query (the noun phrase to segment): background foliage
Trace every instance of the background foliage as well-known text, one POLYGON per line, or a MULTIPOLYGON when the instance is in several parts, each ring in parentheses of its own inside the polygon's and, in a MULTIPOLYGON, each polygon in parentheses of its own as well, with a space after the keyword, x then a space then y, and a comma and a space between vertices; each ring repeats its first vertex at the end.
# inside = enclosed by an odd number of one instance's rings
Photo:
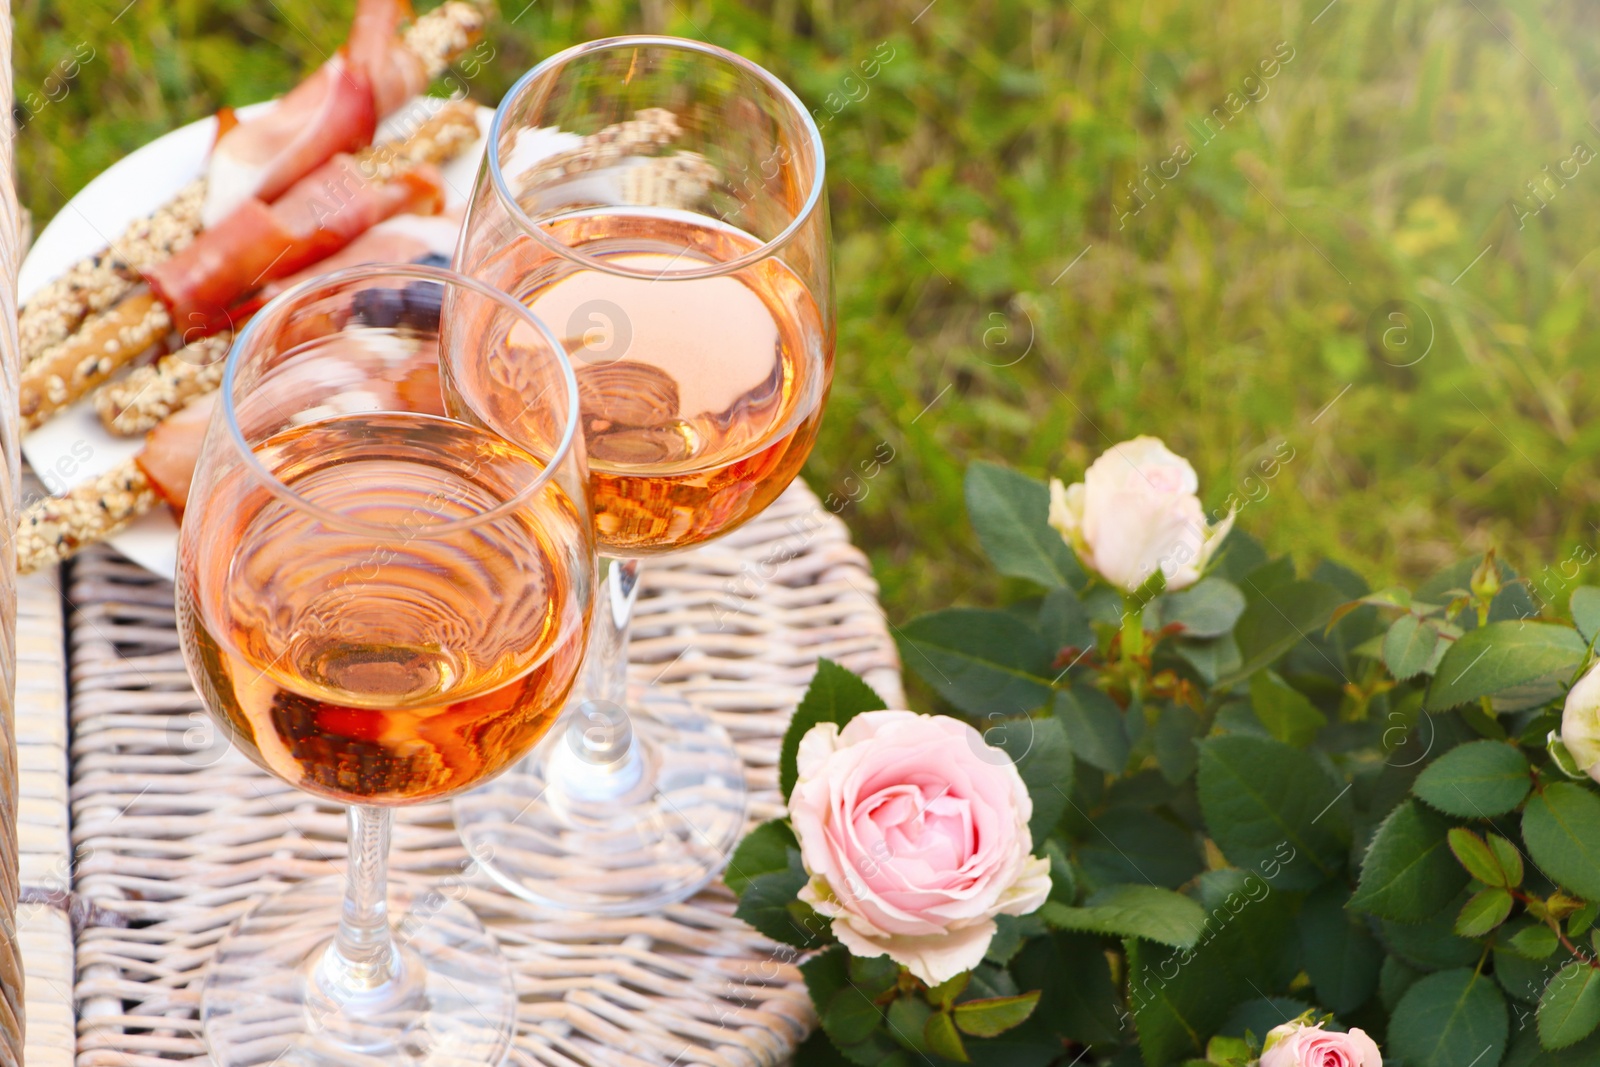
MULTIPOLYGON (((1072 474, 1113 441, 1152 431, 1196 463, 1211 507, 1236 496, 1270 548, 1344 559, 1378 582, 1424 576, 1469 549, 1498 544, 1537 584, 1594 559, 1600 421, 1596 421, 1594 294, 1600 282, 1600 166, 1575 159, 1600 148, 1590 121, 1600 66, 1592 5, 1547 0, 1337 1, 883 0, 503 0, 494 61, 472 89, 490 103, 535 59, 588 37, 644 29, 708 38, 767 63, 825 115, 840 273, 840 353, 832 410, 807 479, 850 503, 842 512, 874 559, 892 618, 962 598, 983 572, 962 516, 961 473, 969 459, 1003 456, 1026 470, 1072 474), (878 441, 891 443, 897 458, 870 481, 859 478, 878 441), (858 68, 886 40, 896 57, 868 82, 858 68), (1254 465, 1292 455, 1271 480, 1254 465), (1290 54, 1270 79, 1259 65, 1290 54)), ((126 151, 183 121, 281 92, 342 40, 352 0, 19 0, 15 86, 27 120, 18 145, 23 194, 41 226, 76 189, 126 151), (95 52, 64 96, 50 76, 84 44, 95 52)))

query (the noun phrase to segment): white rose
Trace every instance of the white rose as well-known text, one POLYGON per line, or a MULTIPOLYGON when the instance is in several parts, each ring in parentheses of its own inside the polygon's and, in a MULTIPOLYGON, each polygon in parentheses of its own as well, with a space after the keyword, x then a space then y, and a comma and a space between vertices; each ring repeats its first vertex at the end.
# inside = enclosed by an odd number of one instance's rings
POLYGON ((1215 526, 1208 526, 1197 494, 1198 478, 1189 462, 1169 450, 1159 438, 1143 436, 1112 446, 1089 466, 1083 482, 1066 486, 1052 479, 1049 524, 1062 534, 1084 564, 1114 586, 1131 593, 1140 588, 1158 568, 1164 573, 1169 591, 1193 585, 1234 521, 1232 514, 1215 526))
POLYGON ((1600 782, 1600 663, 1586 673, 1569 692, 1565 702, 1561 727, 1561 740, 1581 770, 1600 782))

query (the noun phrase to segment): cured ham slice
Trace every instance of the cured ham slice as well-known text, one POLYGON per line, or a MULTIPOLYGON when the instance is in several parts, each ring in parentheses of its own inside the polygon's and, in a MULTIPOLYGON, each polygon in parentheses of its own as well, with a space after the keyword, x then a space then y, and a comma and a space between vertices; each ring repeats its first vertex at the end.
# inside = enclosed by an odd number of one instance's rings
POLYGON ((180 520, 186 503, 194 472, 218 394, 213 393, 196 401, 163 421, 147 435, 145 446, 134 460, 160 498, 169 505, 180 520))
POLYGON ((233 304, 267 282, 287 277, 335 253, 377 223, 398 213, 436 214, 443 205, 443 182, 436 168, 422 164, 383 182, 364 179, 353 156, 340 155, 308 175, 270 206, 257 199, 247 200, 217 226, 203 232, 183 252, 145 272, 148 283, 169 311, 175 329, 189 341, 231 325, 233 304))
POLYGON ((343 55, 336 55, 282 98, 277 105, 263 115, 237 125, 218 140, 208 163, 206 196, 201 209, 201 225, 213 228, 250 198, 269 201, 336 153, 353 151, 371 142, 378 122, 372 87, 364 70, 353 68, 343 55))
MULTIPOLYGON (((437 345, 433 337, 405 339, 366 333, 332 337, 299 362, 290 359, 257 384, 246 405, 253 409, 279 411, 289 407, 310 388, 326 396, 318 407, 299 411, 294 421, 300 423, 344 413, 375 410, 402 410, 442 416, 446 414, 439 382, 437 345)), ((157 496, 170 506, 180 521, 219 393, 214 391, 167 418, 150 431, 135 462, 157 496)), ((249 422, 249 414, 241 409, 241 421, 249 422)))
POLYGON ((391 114, 426 88, 430 78, 423 62, 415 53, 401 44, 398 27, 413 16, 410 0, 359 0, 346 50, 351 66, 362 73, 371 89, 377 115, 384 116, 391 114))
POLYGON ((459 211, 436 216, 400 214, 382 221, 358 237, 342 250, 291 275, 268 283, 247 300, 232 309, 236 322, 257 310, 276 295, 310 278, 354 266, 372 263, 412 263, 438 256, 440 266, 448 266, 459 232, 461 217, 459 211))
POLYGON ((351 33, 344 48, 264 114, 236 125, 220 134, 208 163, 206 196, 200 213, 203 227, 215 226, 251 197, 269 202, 334 154, 355 150, 371 142, 379 121, 421 91, 429 80, 422 59, 404 47, 397 30, 411 15, 409 0, 359 0, 351 33))

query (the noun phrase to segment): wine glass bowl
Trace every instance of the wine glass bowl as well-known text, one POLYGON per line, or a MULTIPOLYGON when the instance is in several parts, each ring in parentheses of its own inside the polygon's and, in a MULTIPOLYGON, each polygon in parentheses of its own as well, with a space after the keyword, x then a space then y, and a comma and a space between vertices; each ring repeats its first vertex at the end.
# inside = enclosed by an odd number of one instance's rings
POLYGON ((357 1052, 395 1063, 495 1062, 508 1046, 515 999, 508 968, 480 923, 458 904, 402 885, 389 895, 384 866, 393 807, 445 798, 480 784, 523 757, 553 724, 580 670, 591 616, 594 545, 572 370, 558 341, 521 305, 482 283, 432 267, 375 265, 336 272, 283 293, 253 318, 236 340, 183 512, 176 589, 180 638, 188 667, 207 708, 246 755, 266 771, 303 790, 353 807, 350 881, 342 896, 329 881, 306 883, 260 905, 219 945, 203 992, 202 1016, 213 1059, 221 1064, 346 1062, 357 1052), (536 399, 551 445, 538 456, 488 430, 483 420, 446 413, 438 371, 442 353, 468 340, 480 345, 468 358, 513 352, 526 378, 543 383, 536 399))
MULTIPOLYGON (((496 113, 454 266, 515 296, 557 331, 574 365, 599 551, 609 561, 582 694, 571 723, 512 773, 456 800, 456 822, 469 847, 493 854, 484 869, 519 897, 576 910, 633 914, 684 898, 718 874, 743 828, 743 766, 726 732, 705 714, 662 690, 627 690, 626 636, 642 560, 685 550, 732 531, 764 510, 794 479, 815 441, 832 376, 834 333, 823 145, 809 114, 783 82, 750 61, 710 45, 661 36, 596 41, 553 56, 518 81, 496 113)), ((480 361, 459 372, 447 358, 443 371, 447 403, 472 407, 497 432, 540 454, 545 438, 518 415, 527 394, 514 369, 480 361)))

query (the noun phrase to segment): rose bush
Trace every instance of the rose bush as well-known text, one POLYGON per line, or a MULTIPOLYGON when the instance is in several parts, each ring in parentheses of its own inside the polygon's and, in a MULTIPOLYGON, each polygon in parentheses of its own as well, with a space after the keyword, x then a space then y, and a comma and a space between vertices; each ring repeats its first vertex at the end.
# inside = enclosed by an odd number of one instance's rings
POLYGON ((974 728, 956 719, 886 710, 857 715, 842 728, 833 722, 818 723, 800 739, 797 756, 798 781, 789 799, 789 813, 810 880, 798 897, 831 920, 832 933, 854 956, 887 955, 928 985, 937 985, 979 965, 996 931, 995 915, 1022 915, 1038 909, 1050 891, 1049 861, 1032 857, 1028 822, 1032 808, 1026 787, 1008 756, 987 746, 974 728))
POLYGON ((895 624, 902 661, 919 683, 914 702, 939 716, 888 715, 967 743, 936 760, 917 740, 855 750, 884 704, 857 676, 824 660, 783 741, 778 782, 793 817, 762 825, 739 847, 726 872, 741 916, 795 953, 821 1023, 796 1060, 803 1067, 977 1063, 1002 1067, 1371 1067, 1380 1048, 1390 1067, 1592 1067, 1600 1059, 1600 791, 1589 775, 1600 762, 1600 588, 1567 573, 1530 583, 1490 553, 1447 568, 1415 588, 1379 588, 1329 561, 1304 570, 1239 531, 1210 531, 1173 554, 1196 512, 1198 483, 1188 465, 1150 439, 1118 447, 1095 462, 1076 490, 1050 485, 991 463, 968 468, 965 496, 982 547, 1018 598, 1000 607, 955 606, 895 624), (943 781, 964 782, 974 759, 1014 767, 1006 790, 968 792, 968 806, 933 808, 943 781), (956 832, 980 795, 1001 812, 1011 796, 1010 848, 989 848, 956 832), (949 919, 937 961, 914 940, 949 919), (949 875, 970 859, 989 876, 968 883, 949 875), (1119 480, 1107 457, 1145 478, 1119 480))

